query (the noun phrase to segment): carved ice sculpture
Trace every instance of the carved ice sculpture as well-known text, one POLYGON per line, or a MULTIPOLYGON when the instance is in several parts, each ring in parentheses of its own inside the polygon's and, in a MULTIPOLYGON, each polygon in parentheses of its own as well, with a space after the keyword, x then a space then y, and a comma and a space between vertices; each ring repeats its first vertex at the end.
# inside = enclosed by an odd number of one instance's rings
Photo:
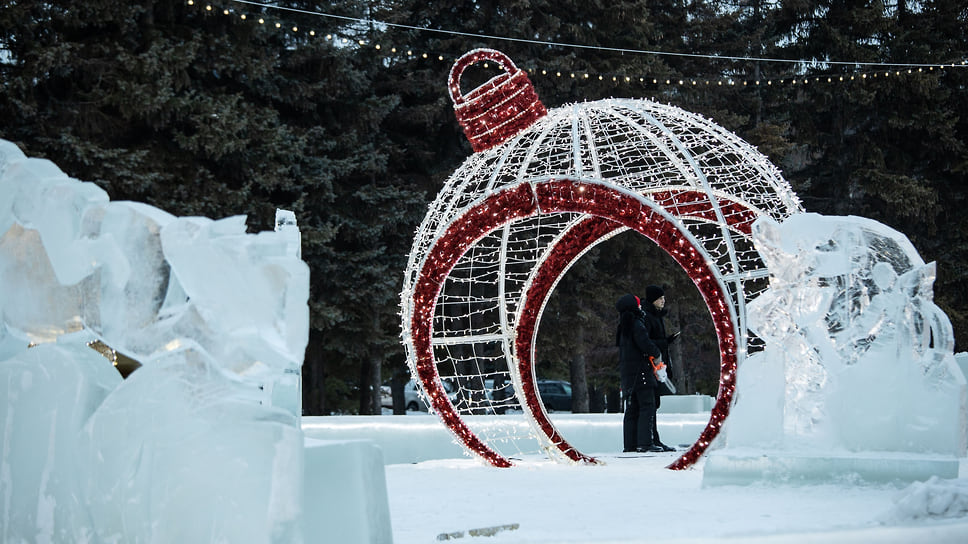
POLYGON ((934 262, 926 265, 905 236, 876 221, 857 217, 827 217, 812 213, 793 215, 780 224, 769 218, 759 218, 752 229, 756 245, 770 272, 770 288, 747 307, 752 330, 767 342, 765 351, 750 356, 739 370, 736 402, 728 429, 727 445, 763 447, 801 451, 869 451, 965 455, 965 380, 953 356, 953 332, 947 316, 933 303, 934 262))
POLYGON ((308 267, 299 257, 299 236, 292 214, 278 213, 276 231, 247 235, 244 216, 215 221, 199 217, 179 218, 145 204, 111 201, 98 186, 70 178, 49 161, 27 158, 14 144, 0 139, 0 421, 4 421, 0 435, 0 542, 301 542, 303 437, 299 423, 298 375, 308 335, 308 267), (89 347, 95 341, 142 363, 125 381, 108 359, 89 347))

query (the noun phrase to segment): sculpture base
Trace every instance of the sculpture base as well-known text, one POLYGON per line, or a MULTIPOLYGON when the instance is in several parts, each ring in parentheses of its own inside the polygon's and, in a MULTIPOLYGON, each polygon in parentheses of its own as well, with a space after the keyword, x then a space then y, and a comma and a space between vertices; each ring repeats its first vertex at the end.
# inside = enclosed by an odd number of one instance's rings
POLYGON ((960 460, 952 456, 898 452, 798 452, 743 449, 745 450, 725 450, 709 453, 703 469, 702 487, 728 485, 747 485, 759 482, 766 482, 793 485, 805 485, 839 483, 877 484, 886 483, 906 484, 915 481, 923 481, 935 476, 946 479, 958 478, 960 460))

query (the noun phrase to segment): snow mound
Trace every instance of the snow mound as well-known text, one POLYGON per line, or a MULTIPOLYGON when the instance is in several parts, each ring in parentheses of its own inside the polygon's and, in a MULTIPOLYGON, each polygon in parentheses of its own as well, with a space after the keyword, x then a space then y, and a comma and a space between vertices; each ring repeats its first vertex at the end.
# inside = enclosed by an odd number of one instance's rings
POLYGON ((958 518, 968 516, 968 479, 941 479, 937 477, 932 477, 926 481, 913 483, 904 489, 895 500, 894 507, 881 521, 899 522, 933 519, 958 518))

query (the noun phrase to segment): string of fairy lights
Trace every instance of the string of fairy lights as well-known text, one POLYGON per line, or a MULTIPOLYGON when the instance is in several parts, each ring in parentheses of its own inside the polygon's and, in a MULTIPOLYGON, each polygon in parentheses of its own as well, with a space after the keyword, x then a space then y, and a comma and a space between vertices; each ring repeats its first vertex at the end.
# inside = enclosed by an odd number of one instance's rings
POLYGON ((762 88, 851 83, 872 81, 939 73, 949 69, 968 68, 968 60, 963 59, 949 63, 887 63, 840 61, 814 62, 802 60, 707 55, 613 48, 494 36, 412 26, 303 10, 245 0, 228 0, 234 4, 241 4, 250 10, 231 7, 217 7, 208 1, 186 0, 188 6, 196 7, 210 14, 234 17, 307 40, 322 39, 343 47, 369 47, 386 55, 388 61, 427 60, 450 64, 457 57, 440 52, 426 51, 343 36, 335 32, 321 32, 313 28, 304 28, 281 17, 271 17, 255 10, 294 13, 320 18, 337 19, 346 22, 473 37, 484 39, 512 41, 603 51, 709 59, 708 60, 767 63, 782 63, 801 68, 812 66, 840 66, 853 68, 846 72, 817 75, 792 74, 785 77, 770 77, 759 79, 745 79, 738 77, 675 77, 635 74, 602 73, 554 68, 522 67, 532 78, 540 77, 588 82, 610 82, 616 85, 636 85, 655 87, 762 88))

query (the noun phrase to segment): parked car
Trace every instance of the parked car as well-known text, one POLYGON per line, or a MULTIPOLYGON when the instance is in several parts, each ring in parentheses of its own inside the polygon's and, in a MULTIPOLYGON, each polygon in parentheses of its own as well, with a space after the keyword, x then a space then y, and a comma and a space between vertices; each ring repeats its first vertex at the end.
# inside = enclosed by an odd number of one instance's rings
POLYGON ((484 380, 484 386, 488 400, 492 402, 500 402, 509 404, 516 403, 516 399, 513 385, 510 380, 504 381, 500 389, 496 389, 494 379, 489 378, 484 380), (496 397, 500 397, 501 401, 496 397))
MULTIPOLYGON (((411 379, 404 386, 404 404, 407 411, 428 411, 428 406, 420 396, 418 386, 415 380, 411 379)), ((383 407, 392 408, 393 404, 392 399, 392 392, 389 384, 384 384, 381 388, 381 403, 383 407)), ((444 388, 447 392, 451 402, 457 403, 457 392, 449 380, 443 380, 444 388)))
POLYGON ((559 380, 537 380, 537 386, 539 395, 547 411, 572 411, 572 390, 570 382, 559 380))

